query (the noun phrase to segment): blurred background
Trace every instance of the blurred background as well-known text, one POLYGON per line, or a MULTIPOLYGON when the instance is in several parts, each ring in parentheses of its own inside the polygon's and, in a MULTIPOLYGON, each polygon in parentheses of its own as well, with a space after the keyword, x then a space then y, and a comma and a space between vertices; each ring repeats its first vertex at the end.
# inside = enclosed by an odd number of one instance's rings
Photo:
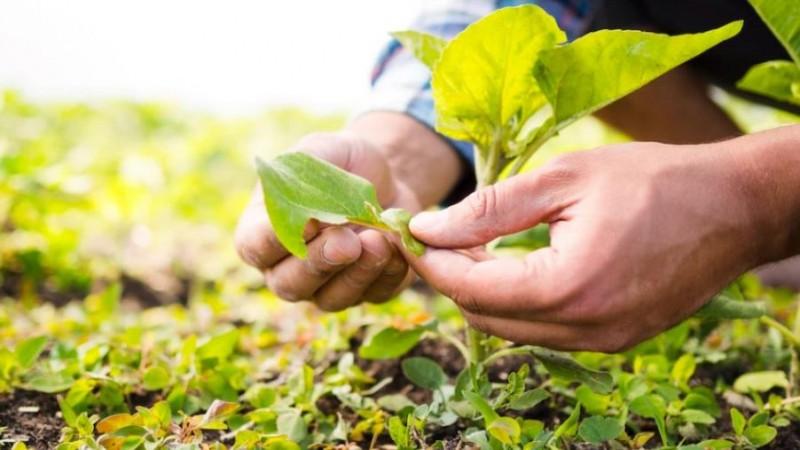
MULTIPOLYGON (((268 156, 283 150, 306 132, 339 129, 368 96, 370 69, 390 30, 406 28, 424 1, 355 0, 288 2, 229 1, 224 3, 185 0, 121 2, 78 0, 68 2, 27 0, 0 4, 0 297, 32 302, 43 299, 60 304, 119 280, 125 297, 145 306, 186 299, 200 291, 252 290, 261 284, 259 275, 238 262, 232 246, 233 226, 256 180, 252 162, 254 155, 268 156)), ((583 149, 626 138, 589 118, 574 125, 537 154, 536 164, 559 152, 583 149)), ((798 118, 741 102, 717 91, 716 97, 749 131, 798 118)))

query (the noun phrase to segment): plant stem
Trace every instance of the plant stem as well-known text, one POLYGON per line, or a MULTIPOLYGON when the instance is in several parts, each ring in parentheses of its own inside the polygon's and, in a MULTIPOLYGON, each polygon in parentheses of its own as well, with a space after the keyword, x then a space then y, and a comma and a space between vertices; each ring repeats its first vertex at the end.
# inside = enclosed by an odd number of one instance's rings
POLYGON ((534 347, 529 345, 523 345, 525 346, 511 347, 505 348, 496 352, 489 356, 484 360, 484 364, 488 366, 492 363, 504 357, 512 356, 517 355, 523 355, 530 354, 534 347))

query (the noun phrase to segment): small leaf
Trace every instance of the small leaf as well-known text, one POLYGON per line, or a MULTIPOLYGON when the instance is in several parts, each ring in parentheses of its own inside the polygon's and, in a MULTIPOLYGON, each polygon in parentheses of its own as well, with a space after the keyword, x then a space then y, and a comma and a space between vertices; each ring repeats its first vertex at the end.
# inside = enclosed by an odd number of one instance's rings
POLYGON ((95 427, 98 433, 113 433, 118 430, 136 423, 136 418, 130 414, 123 413, 121 414, 117 414, 104 418, 97 423, 95 427))
POLYGON ((383 329, 368 339, 368 341, 359 348, 359 356, 365 359, 376 360, 397 358, 403 355, 413 348, 419 341, 426 329, 425 327, 417 327, 406 330, 401 330, 390 326, 383 329))
POLYGON ((671 372, 671 377, 674 383, 679 386, 685 386, 694 373, 696 368, 696 364, 694 356, 690 354, 684 354, 673 365, 671 372))
POLYGON ((398 31, 390 34, 401 43, 403 47, 409 51, 419 60, 426 65, 429 69, 434 70, 436 64, 440 58, 442 52, 448 43, 445 39, 426 33, 418 31, 398 31))
POLYGON ((565 421, 560 425, 556 429, 554 433, 554 438, 565 437, 571 437, 577 434, 578 428, 581 412, 581 404, 577 403, 575 407, 571 413, 565 421))
POLYGON ((633 399, 629 405, 631 412, 643 417, 653 419, 656 423, 663 445, 668 446, 669 442, 666 426, 665 416, 666 414, 666 405, 662 397, 654 394, 646 394, 633 399))
POLYGON ((785 371, 761 371, 747 373, 736 379, 733 386, 734 390, 741 393, 762 392, 768 391, 774 388, 787 388, 789 384, 785 371))
POLYGON ((714 417, 707 413, 703 411, 694 409, 685 409, 681 411, 681 417, 687 422, 691 423, 709 425, 715 423, 714 417))
POLYGON ((487 425, 487 432, 496 439, 504 444, 509 445, 517 444, 520 440, 521 432, 521 428, 518 422, 512 418, 508 417, 499 417, 487 425))
POLYGON ((800 82, 800 66, 790 61, 782 61, 769 61, 751 67, 745 75, 737 84, 738 88, 765 96, 780 101, 791 103, 796 105, 800 105, 800 95, 796 92, 797 87, 800 82))
POLYGON ((418 386, 426 389, 433 390, 439 389, 446 382, 446 375, 440 366, 434 361, 426 357, 412 357, 404 360, 401 365, 403 374, 413 383, 418 386))
POLYGON ((761 447, 766 445, 773 441, 777 435, 777 430, 773 427, 766 425, 759 426, 746 429, 744 435, 751 444, 756 447, 761 447))
POLYGON ((425 252, 425 245, 414 238, 410 231, 409 226, 412 216, 408 211, 398 208, 391 208, 380 213, 380 218, 384 224, 400 235, 403 246, 415 255, 420 256, 425 252))
POLYGON ((400 418, 396 416, 392 416, 389 420, 389 426, 388 426, 390 437, 399 448, 405 448, 409 446, 409 441, 406 426, 400 418))
POLYGON ((170 379, 170 374, 165 368, 158 366, 153 366, 146 370, 143 376, 143 385, 146 390, 155 391, 164 389, 169 385, 170 379))
POLYGON ((214 400, 204 415, 200 426, 204 426, 223 419, 237 411, 240 407, 239 403, 228 402, 220 400, 214 400))
POLYGON ((48 343, 48 338, 45 336, 40 336, 25 340, 18 345, 15 350, 16 359, 20 367, 27 370, 38 358, 48 343))
POLYGON ((583 366, 569 356, 565 354, 542 348, 534 347, 532 353, 545 367, 552 376, 570 381, 574 381, 582 383, 586 385, 596 392, 603 394, 611 393, 613 386, 613 379, 610 374, 590 369, 583 366))
POLYGON ((701 319, 728 320, 737 319, 751 319, 758 318, 766 314, 766 307, 761 303, 735 300, 724 294, 721 294, 716 296, 693 315, 701 319))
POLYGON ((590 443, 597 444, 601 444, 605 442, 616 438, 622 433, 623 427, 618 420, 610 417, 592 416, 582 421, 578 430, 578 436, 590 443))
POLYGON ((550 394, 543 389, 539 388, 527 391, 516 397, 511 399, 508 403, 508 408, 519 411, 529 410, 544 400, 549 398, 550 394))
POLYGON ((55 372, 57 373, 38 374, 33 376, 24 383, 24 388, 31 390, 45 393, 52 394, 68 390, 75 382, 74 378, 63 372, 55 372))
POLYGON ((308 428, 304 420, 299 411, 292 410, 279 415, 277 419, 277 425, 278 433, 285 435, 291 440, 295 442, 300 442, 304 440, 308 434, 308 428))
POLYGON ((474 392, 468 391, 463 392, 464 397, 481 415, 486 423, 488 424, 499 418, 499 415, 494 410, 484 397, 474 392))
POLYGON ((412 240, 415 244, 409 249, 417 253, 421 247, 420 243, 412 238, 407 229, 407 222, 403 223, 404 216, 395 212, 389 214, 390 218, 395 219, 394 228, 379 218, 382 211, 374 187, 367 180, 347 172, 326 161, 303 153, 286 153, 268 162, 256 159, 257 167, 263 191, 265 204, 272 228, 281 244, 291 253, 300 258, 307 257, 307 249, 303 234, 307 223, 312 219, 331 224, 353 223, 358 225, 399 232, 404 236, 407 243, 412 240))
POLYGON ((733 448, 734 443, 724 439, 711 439, 709 440, 704 440, 697 444, 697 448, 698 447, 703 450, 727 450, 733 448))
POLYGON ((239 332, 236 328, 232 330, 218 334, 212 337, 205 343, 197 348, 196 353, 199 359, 209 359, 216 358, 220 360, 225 360, 234 352, 239 339, 239 332))

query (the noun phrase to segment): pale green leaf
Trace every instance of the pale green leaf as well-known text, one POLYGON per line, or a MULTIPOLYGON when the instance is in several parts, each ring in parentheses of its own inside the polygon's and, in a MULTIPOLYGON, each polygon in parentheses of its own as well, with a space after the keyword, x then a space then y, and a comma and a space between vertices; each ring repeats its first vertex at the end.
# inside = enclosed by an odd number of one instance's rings
POLYGON ((703 319, 723 320, 738 319, 752 319, 760 317, 766 314, 766 307, 761 303, 736 300, 731 298, 723 293, 716 296, 694 314, 694 316, 703 319))
POLYGON ((406 353, 414 347, 419 341, 426 329, 425 327, 417 327, 406 330, 401 330, 390 326, 385 328, 368 339, 359 349, 359 355, 361 358, 374 360, 398 358, 406 353))
POLYGON ((730 412, 730 416, 733 430, 734 430, 735 434, 741 436, 745 430, 746 420, 742 413, 736 408, 731 408, 730 412))
POLYGON ((48 343, 48 338, 45 336, 40 336, 31 338, 24 341, 17 345, 15 352, 17 362, 21 368, 28 369, 38 358, 48 343))
POLYGON ((762 447, 773 441, 777 435, 777 430, 773 427, 766 425, 762 425, 746 429, 744 435, 751 444, 756 447, 762 447))
POLYGON ((69 375, 64 372, 57 372, 55 373, 49 373, 37 374, 33 376, 24 383, 23 387, 30 390, 47 393, 51 394, 68 390, 76 381, 69 375))
POLYGON ((603 394, 609 393, 613 388, 613 379, 610 374, 590 369, 585 367, 566 354, 542 348, 536 347, 531 350, 533 355, 541 362, 552 376, 570 381, 574 381, 582 383, 586 385, 596 392, 603 394))
POLYGON ((577 435, 581 412, 581 404, 577 403, 567 419, 556 428, 553 435, 555 438, 564 437, 571 437, 577 435))
POLYGON ((742 79, 737 83, 737 87, 744 90, 763 95, 776 100, 800 105, 800 92, 796 92, 800 83, 800 66, 790 61, 769 61, 751 67, 742 79))
POLYGON ((694 373, 696 368, 696 364, 694 356, 690 354, 684 354, 673 365, 671 372, 671 377, 674 383, 680 386, 682 386, 686 384, 694 373))
POLYGON ((390 34, 401 43, 403 47, 409 51, 430 69, 434 70, 436 64, 440 58, 443 51, 447 44, 447 40, 424 32, 410 30, 394 32, 390 34))
POLYGON ((796 0, 749 0, 752 6, 789 53, 794 62, 800 65, 800 9, 796 0))
POLYGON ((233 329, 219 334, 212 337, 206 342, 198 347, 196 351, 197 357, 200 359, 207 359, 216 358, 220 360, 223 360, 227 358, 234 352, 239 339, 239 330, 233 329))
POLYGON ((784 371, 760 371, 758 372, 750 372, 742 375, 734 381, 733 389, 741 393, 762 392, 766 392, 774 388, 787 388, 790 384, 784 371))
POLYGON ((330 224, 353 223, 359 225, 398 232, 402 236, 404 244, 414 253, 421 254, 424 248, 418 241, 414 240, 407 228, 410 215, 400 213, 396 210, 385 211, 385 217, 391 224, 380 217, 382 212, 374 187, 367 180, 347 172, 321 159, 302 153, 287 153, 267 162, 257 158, 257 167, 264 195, 265 204, 272 228, 281 244, 293 255, 304 259, 307 255, 307 248, 303 235, 306 226, 312 218, 330 224))
POLYGON ((663 398, 655 394, 645 394, 632 400, 629 406, 631 412, 642 417, 653 419, 656 423, 663 445, 669 445, 669 438, 667 433, 665 416, 666 414, 666 404, 663 398))
POLYGON ((593 416, 582 421, 578 430, 578 436, 590 443, 597 444, 601 444, 605 442, 616 438, 622 433, 623 428, 618 419, 609 417, 593 416))
POLYGON ((521 428, 518 422, 512 418, 508 417, 499 417, 487 425, 487 432, 496 439, 502 443, 508 445, 512 445, 520 442, 521 428))
POLYGON ((508 403, 508 407, 513 410, 522 411, 530 409, 551 396, 545 389, 539 388, 527 391, 518 396, 511 399, 508 403))
POLYGON ((546 103, 531 73, 540 51, 550 48, 566 39, 555 20, 538 6, 525 5, 511 8, 502 8, 470 25, 446 46, 432 75, 432 85, 437 118, 436 129, 442 133, 456 139, 473 141, 483 151, 495 145, 507 145, 530 117, 546 103))
POLYGON ((491 423, 499 417, 498 415, 484 397, 474 392, 466 391, 463 394, 465 399, 479 412, 484 419, 486 423, 491 423))
POLYGON ((709 414, 703 411, 694 409, 685 409, 681 411, 681 417, 687 422, 691 423, 709 425, 715 423, 716 419, 709 414))
POLYGON ((152 391, 164 389, 169 385, 170 379, 170 374, 165 368, 158 366, 154 366, 147 369, 144 374, 142 380, 144 388, 152 391))
POLYGON ((568 44, 542 52, 534 72, 542 91, 546 96, 554 110, 556 129, 560 129, 577 119, 593 112, 630 93, 719 43, 736 35, 742 27, 742 21, 737 21, 707 32, 674 36, 640 31, 616 30, 602 30, 588 34, 568 44))
POLYGON ((413 383, 418 386, 426 389, 435 390, 440 388, 446 382, 446 375, 438 363, 427 357, 413 357, 403 360, 401 367, 403 374, 413 383))
POLYGON ((276 421, 278 433, 285 435, 294 442, 301 442, 308 436, 308 427, 299 411, 294 410, 290 410, 279 415, 276 421))

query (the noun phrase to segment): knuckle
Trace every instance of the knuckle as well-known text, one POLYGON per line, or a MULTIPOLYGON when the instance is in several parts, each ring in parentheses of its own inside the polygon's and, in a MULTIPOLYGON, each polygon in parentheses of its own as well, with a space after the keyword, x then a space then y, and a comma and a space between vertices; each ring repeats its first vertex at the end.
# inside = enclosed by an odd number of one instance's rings
POLYGON ((580 172, 584 165, 586 158, 585 154, 577 153, 566 153, 558 156, 553 159, 542 168, 540 174, 545 178, 556 181, 561 180, 568 180, 573 178, 580 172))
POLYGON ((292 302, 296 302, 304 300, 296 288, 294 288, 293 283, 288 282, 285 277, 279 277, 271 276, 268 274, 266 278, 266 283, 269 290, 281 299, 292 302))
POLYGON ((487 186, 476 191, 467 198, 467 205, 472 218, 478 220, 489 218, 493 217, 496 213, 498 196, 497 189, 493 186, 487 186))

